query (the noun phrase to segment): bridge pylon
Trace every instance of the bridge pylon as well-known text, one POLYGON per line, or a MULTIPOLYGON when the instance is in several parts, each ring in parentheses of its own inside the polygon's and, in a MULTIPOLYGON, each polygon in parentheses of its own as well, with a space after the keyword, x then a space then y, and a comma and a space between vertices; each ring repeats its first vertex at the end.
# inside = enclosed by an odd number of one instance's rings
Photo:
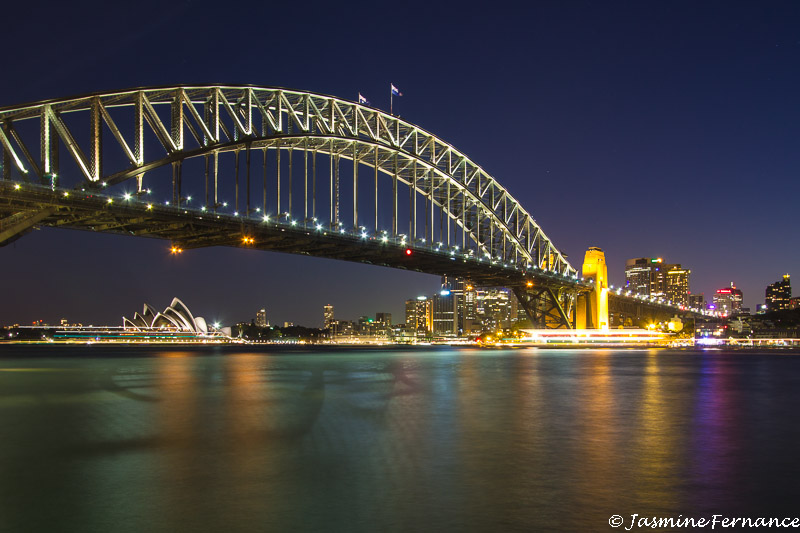
POLYGON ((590 247, 586 252, 582 270, 583 278, 593 280, 593 288, 590 292, 582 294, 578 297, 576 313, 576 329, 608 329, 609 325, 608 296, 608 278, 604 252, 599 247, 590 247))

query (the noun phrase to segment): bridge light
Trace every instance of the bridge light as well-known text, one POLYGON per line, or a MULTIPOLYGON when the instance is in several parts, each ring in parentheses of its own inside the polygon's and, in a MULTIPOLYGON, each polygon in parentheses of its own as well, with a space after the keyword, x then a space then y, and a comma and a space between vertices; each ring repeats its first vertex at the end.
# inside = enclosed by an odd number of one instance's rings
POLYGON ((234 216, 238 216, 239 215, 238 211, 234 211, 234 216))
POLYGON ((193 199, 191 198, 193 197, 189 196, 186 198, 187 202, 187 203, 191 201, 193 199))
POLYGON ((321 230, 322 229, 322 225, 321 224, 317 224, 316 227, 317 230, 321 230))
POLYGON ((125 200, 130 200, 131 196, 129 192, 128 194, 127 192, 123 195, 125 200))
POLYGON ((170 250, 170 252, 174 255, 176 255, 182 253, 183 251, 182 249, 176 246, 172 246, 170 250))
POLYGON ((151 210, 153 209, 153 205, 151 204, 147 204, 146 208, 147 210, 151 210))
POLYGON ((297 222, 294 220, 292 220, 291 223, 292 226, 296 226, 297 222))
POLYGON ((108 198, 107 201, 108 204, 112 204, 113 203, 113 199, 112 198, 108 198))
POLYGON ((68 197, 69 196, 69 192, 65 191, 63 194, 64 197, 68 197))
POLYGON ((533 286, 533 282, 531 281, 527 281, 526 286, 530 288, 531 287, 533 286))
POLYGON ((21 185, 18 183, 17 182, 14 186, 15 191, 16 190, 20 190, 21 189, 21 185))
POLYGON ((411 256, 412 254, 412 250, 410 249, 406 249, 405 251, 405 255, 407 256, 411 256))
POLYGON ((264 215, 263 217, 263 221, 266 222, 270 221, 269 220, 269 216, 268 215, 264 215))

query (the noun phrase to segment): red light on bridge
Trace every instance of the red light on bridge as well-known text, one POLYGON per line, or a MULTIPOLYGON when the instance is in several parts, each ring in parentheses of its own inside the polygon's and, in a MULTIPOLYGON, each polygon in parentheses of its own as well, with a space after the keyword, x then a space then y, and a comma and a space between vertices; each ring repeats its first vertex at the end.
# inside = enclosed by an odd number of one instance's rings
POLYGON ((410 256, 412 255, 412 250, 410 249, 406 249, 405 251, 405 255, 410 256))

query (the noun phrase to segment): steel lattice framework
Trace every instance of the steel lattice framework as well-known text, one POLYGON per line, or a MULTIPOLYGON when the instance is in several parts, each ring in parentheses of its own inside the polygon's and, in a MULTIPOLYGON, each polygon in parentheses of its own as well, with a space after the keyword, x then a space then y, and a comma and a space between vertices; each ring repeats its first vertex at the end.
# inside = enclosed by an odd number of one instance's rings
POLYGON ((145 88, 46 101, 0 109, 0 146, 3 178, 0 182, 0 245, 9 243, 37 224, 161 238, 173 241, 173 249, 221 245, 242 246, 348 260, 468 278, 479 284, 510 287, 534 323, 542 327, 574 327, 577 296, 591 290, 526 210, 487 172, 451 145, 415 125, 380 110, 330 96, 280 88, 214 86, 145 88))
POLYGON ((328 156, 331 173, 330 188, 326 196, 326 227, 337 228, 344 226, 339 170, 339 160, 350 160, 353 178, 347 210, 352 216, 352 229, 366 228, 363 214, 359 219, 359 186, 358 167, 371 167, 374 173, 374 205, 370 206, 370 229, 378 230, 378 212, 387 201, 378 198, 378 174, 391 179, 390 207, 392 218, 390 234, 407 236, 410 242, 424 241, 459 247, 522 268, 534 267, 569 276, 577 274, 531 216, 491 175, 448 143, 410 123, 376 109, 329 96, 279 88, 208 86, 149 88, 47 101, 0 109, 0 141, 3 151, 3 179, 12 179, 12 169, 22 178, 64 186, 58 155, 64 150, 84 179, 74 187, 112 186, 135 179, 139 194, 146 189, 146 176, 158 168, 172 165, 173 204, 185 203, 182 166, 192 158, 204 159, 206 208, 217 208, 223 180, 220 174, 220 155, 231 151, 235 156, 235 172, 224 172, 226 181, 234 181, 235 210, 248 216, 257 211, 268 212, 267 153, 277 154, 277 181, 270 180, 269 194, 278 215, 307 220, 320 191, 308 192, 309 164, 316 173, 316 155, 328 156), (306 185, 302 212, 298 212, 297 187, 291 185, 294 168, 281 178, 280 154, 290 157, 302 151, 306 185), (252 190, 251 160, 260 151, 263 158, 263 190, 260 199, 252 190), (19 130, 24 122, 38 123, 39 159, 19 130), (399 186, 409 189, 408 218, 398 213, 399 186), (116 148, 116 157, 109 155, 108 142, 116 148), (240 154, 247 163, 240 175, 240 154))

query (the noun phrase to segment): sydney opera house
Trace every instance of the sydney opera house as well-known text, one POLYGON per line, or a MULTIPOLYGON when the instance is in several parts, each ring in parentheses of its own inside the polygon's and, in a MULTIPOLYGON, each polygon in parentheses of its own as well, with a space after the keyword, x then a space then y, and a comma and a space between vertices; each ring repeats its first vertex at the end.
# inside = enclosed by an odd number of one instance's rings
POLYGON ((156 331, 169 331, 205 335, 209 335, 209 327, 203 317, 194 317, 191 312, 182 301, 177 298, 173 298, 172 303, 162 312, 156 312, 148 303, 144 304, 142 314, 135 313, 133 319, 123 318, 123 328, 141 332, 156 331))
POLYGON ((203 317, 195 317, 184 303, 179 298, 173 298, 171 303, 164 311, 158 312, 148 304, 144 304, 142 313, 136 312, 132 318, 123 317, 123 327, 114 327, 88 328, 84 327, 64 328, 56 332, 53 339, 64 342, 76 341, 115 342, 128 342, 132 343, 143 342, 230 342, 229 332, 209 325, 203 317))

